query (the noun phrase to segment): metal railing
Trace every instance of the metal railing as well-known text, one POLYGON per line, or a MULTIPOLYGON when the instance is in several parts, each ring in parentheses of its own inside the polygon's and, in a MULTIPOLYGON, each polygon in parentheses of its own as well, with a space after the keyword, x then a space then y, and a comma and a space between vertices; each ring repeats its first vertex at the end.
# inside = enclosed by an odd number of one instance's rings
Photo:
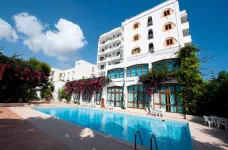
POLYGON ((156 150, 158 150, 156 139, 155 135, 153 133, 150 139, 150 150, 153 150, 152 145, 153 147, 153 140, 154 138, 154 142, 155 144, 156 150))
POLYGON ((136 131, 135 136, 135 140, 134 144, 135 150, 137 150, 137 135, 139 135, 141 144, 143 147, 143 144, 140 132, 138 131, 136 131))

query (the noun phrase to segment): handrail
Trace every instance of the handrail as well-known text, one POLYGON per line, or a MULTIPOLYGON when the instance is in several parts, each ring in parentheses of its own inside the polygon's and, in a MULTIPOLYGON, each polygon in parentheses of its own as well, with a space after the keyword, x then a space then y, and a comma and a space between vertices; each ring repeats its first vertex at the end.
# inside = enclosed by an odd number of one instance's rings
POLYGON ((150 150, 152 150, 152 143, 153 137, 154 139, 156 150, 158 150, 156 139, 155 135, 153 133, 150 139, 150 150))
POLYGON ((136 145, 137 141, 136 142, 137 139, 137 132, 140 138, 141 145, 143 146, 143 144, 140 132, 138 131, 136 131, 135 136, 135 144, 134 142, 135 146, 135 150, 137 150, 137 143, 136 145))

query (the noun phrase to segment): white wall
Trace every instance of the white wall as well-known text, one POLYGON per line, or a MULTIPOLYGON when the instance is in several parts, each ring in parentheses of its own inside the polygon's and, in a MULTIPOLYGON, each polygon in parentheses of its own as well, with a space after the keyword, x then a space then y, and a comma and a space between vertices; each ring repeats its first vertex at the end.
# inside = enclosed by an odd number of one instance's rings
POLYGON ((132 57, 133 56, 131 52, 135 47, 139 47, 142 49, 141 50, 140 54, 135 54, 138 55, 147 54, 149 49, 149 43, 153 43, 154 45, 154 51, 156 52, 165 49, 173 47, 176 47, 180 45, 183 46, 183 39, 180 21, 180 11, 178 5, 178 1, 174 0, 170 0, 160 5, 142 13, 122 23, 124 27, 124 58, 132 57), (169 37, 174 37, 178 42, 170 47, 166 47, 164 46, 165 40, 169 37), (173 22, 176 26, 176 27, 169 31, 164 32, 163 29, 164 25, 169 22, 173 22), (160 17, 167 8, 174 10, 173 14, 167 17, 160 17), (148 39, 148 30, 152 28, 154 38, 149 40, 148 39), (148 27, 147 25, 147 21, 149 16, 151 16, 154 24, 148 27), (141 37, 138 41, 133 41, 133 36, 138 33, 141 37), (133 29, 133 25, 137 22, 141 24, 138 29, 133 29))
POLYGON ((58 97, 58 90, 64 86, 67 81, 71 81, 80 79, 85 78, 91 78, 93 75, 96 76, 96 65, 90 63, 83 60, 80 60, 75 62, 75 67, 70 69, 64 70, 60 70, 55 68, 51 68, 51 72, 53 72, 53 74, 51 74, 50 79, 53 83, 55 88, 54 87, 53 97, 56 101, 58 97), (61 73, 61 78, 60 76, 61 73))

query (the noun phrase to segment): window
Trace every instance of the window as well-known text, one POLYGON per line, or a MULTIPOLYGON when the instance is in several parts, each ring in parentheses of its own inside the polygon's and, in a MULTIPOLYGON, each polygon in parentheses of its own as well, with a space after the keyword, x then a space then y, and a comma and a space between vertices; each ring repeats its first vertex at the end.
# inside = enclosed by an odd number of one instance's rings
POLYGON ((153 30, 151 28, 148 32, 148 39, 153 39, 153 30))
POLYGON ((154 105, 156 109, 164 108, 167 112, 179 112, 179 113, 183 112, 183 104, 180 98, 179 93, 180 91, 181 93, 181 87, 178 85, 166 84, 168 85, 163 85, 155 89, 154 92, 153 97, 154 95, 154 105))
POLYGON ((133 25, 133 29, 137 29, 139 27, 140 23, 138 22, 133 25))
POLYGON ((101 105, 102 94, 103 93, 99 92, 95 94, 94 97, 94 98, 96 105, 101 105))
POLYGON ((73 101, 78 104, 79 104, 80 100, 80 92, 75 92, 73 96, 73 101))
POLYGON ((136 35, 134 35, 133 41, 135 41, 139 40, 139 36, 140 37, 137 33, 136 35))
POLYGON ((103 61, 104 59, 104 57, 100 57, 100 61, 103 61))
POLYGON ((108 78, 110 79, 119 78, 123 78, 124 76, 124 69, 122 68, 118 68, 116 69, 108 70, 108 78))
POLYGON ((72 79, 73 81, 74 79, 74 72, 73 70, 72 79))
POLYGON ((168 39, 166 41, 166 45, 168 46, 173 44, 173 38, 168 39))
POLYGON ((170 14, 170 9, 164 11, 164 16, 169 16, 170 14))
POLYGON ((148 17, 148 21, 147 25, 149 26, 153 25, 152 17, 150 17, 152 16, 148 17))
POLYGON ((178 69, 180 64, 179 63, 177 59, 166 59, 168 60, 164 60, 152 63, 152 68, 153 70, 163 68, 161 69, 166 68, 167 68, 168 71, 171 72, 169 71, 174 71, 178 69))
POLYGON ((121 55, 120 54, 120 52, 117 52, 117 56, 121 55))
POLYGON ((101 65, 101 69, 104 69, 105 66, 103 65, 101 65))
POLYGON ((127 77, 141 76, 141 75, 149 73, 148 72, 148 64, 144 64, 140 65, 137 65, 129 67, 127 67, 127 77))
POLYGON ((132 55, 135 54, 140 53, 141 49, 138 47, 134 48, 132 51, 132 55))
POLYGON ((143 86, 141 85, 133 85, 128 87, 128 107, 135 108, 139 108, 143 109, 144 108, 149 107, 150 96, 145 93, 145 90, 143 86))
POLYGON ((107 104, 110 105, 117 107, 120 107, 121 105, 121 99, 123 95, 123 87, 109 87, 107 90, 107 104))
POLYGON ((149 46, 149 52, 154 53, 154 47, 153 43, 150 43, 149 46))
POLYGON ((89 91, 84 91, 82 95, 82 102, 90 103, 92 98, 93 92, 89 91))
POLYGON ((173 24, 169 23, 165 25, 165 30, 169 30, 172 29, 172 25, 173 24))

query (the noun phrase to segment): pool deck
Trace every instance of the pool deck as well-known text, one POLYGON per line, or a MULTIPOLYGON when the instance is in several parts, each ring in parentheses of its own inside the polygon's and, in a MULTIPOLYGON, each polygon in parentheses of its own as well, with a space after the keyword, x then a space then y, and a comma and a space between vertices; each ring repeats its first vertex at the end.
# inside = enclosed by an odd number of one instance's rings
MULTIPOLYGON (((133 149, 133 144, 98 132, 94 131, 90 129, 79 126, 74 125, 70 123, 63 121, 51 116, 34 110, 28 107, 9 107, 9 109, 18 115, 22 118, 38 128, 45 133, 49 135, 57 141, 66 146, 72 150, 76 148, 82 150, 100 150, 107 149, 112 150, 116 149, 120 150, 125 149, 123 150, 133 149)), ((214 150, 221 149, 228 150, 228 132, 223 130, 219 130, 214 128, 210 128, 201 124, 185 120, 186 119, 180 119, 169 117, 162 117, 162 119, 180 121, 189 123, 190 130, 192 138, 193 146, 195 150, 214 150)), ((109 110, 107 111, 121 112, 129 114, 151 117, 142 111, 135 112, 124 110, 125 111, 115 110, 109 110)), ((53 105, 42 105, 42 107, 53 107, 53 105)), ((70 106, 75 107, 75 105, 64 105, 66 107, 70 106)), ((60 106, 64 106, 62 105, 55 105, 54 107, 60 106)), ((140 147, 140 149, 146 149, 141 147, 140 147)))
MULTIPOLYGON (((78 149, 79 150, 132 150, 133 148, 133 144, 129 142, 125 141, 112 137, 109 135, 104 134, 94 131, 93 130, 69 123, 51 116, 50 115, 39 112, 30 108, 22 107, 10 107, 9 109, 20 116, 25 120, 32 124, 52 137, 72 150, 78 149)), ((141 150, 148 149, 146 148, 140 147, 141 150)))

